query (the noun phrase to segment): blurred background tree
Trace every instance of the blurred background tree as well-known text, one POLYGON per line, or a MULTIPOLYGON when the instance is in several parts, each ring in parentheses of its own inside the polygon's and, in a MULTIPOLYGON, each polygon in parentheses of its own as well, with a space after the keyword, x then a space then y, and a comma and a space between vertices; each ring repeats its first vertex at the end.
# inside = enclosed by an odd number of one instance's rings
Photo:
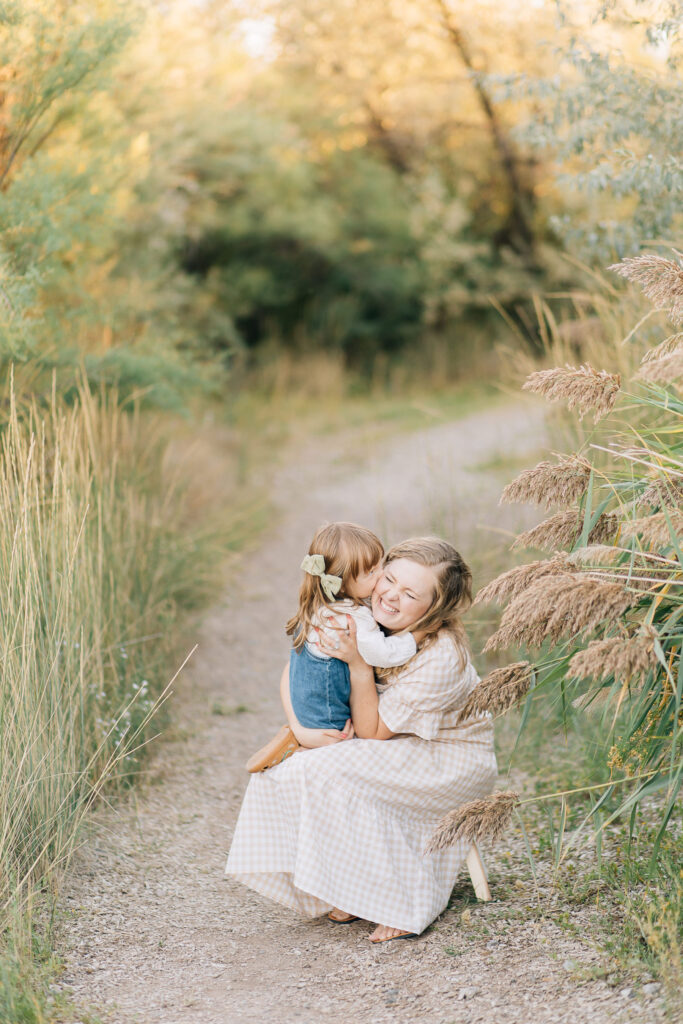
POLYGON ((538 153, 540 159, 555 161, 557 186, 563 191, 566 209, 551 215, 551 227, 569 248, 586 260, 603 264, 647 246, 676 244, 682 221, 681 196, 683 181, 681 110, 683 103, 683 83, 679 74, 683 57, 683 12, 677 0, 627 0, 606 4, 568 4, 562 0, 556 5, 560 40, 546 41, 552 75, 512 74, 488 79, 494 95, 505 101, 513 96, 536 100, 534 121, 523 120, 516 126, 515 137, 538 153))
POLYGON ((293 8, 267 4, 244 19, 239 5, 222 2, 203 8, 195 26, 204 52, 213 54, 198 76, 193 50, 175 51, 167 20, 155 35, 168 54, 167 73, 190 85, 175 110, 177 120, 187 119, 181 152, 164 150, 163 173, 177 167, 175 184, 168 178, 157 213, 157 236, 166 238, 168 258, 176 261, 187 311, 200 317, 204 338, 221 351, 340 350, 350 365, 368 372, 380 354, 405 357, 411 343, 434 339, 451 354, 450 374, 462 367, 474 339, 485 347, 498 323, 490 298, 515 313, 529 306, 529 290, 568 283, 571 275, 556 257, 545 210, 535 194, 544 171, 528 147, 518 152, 508 130, 518 103, 494 104, 476 70, 491 66, 531 67, 536 59, 535 39, 527 18, 497 13, 495 36, 490 29, 494 6, 481 5, 467 17, 468 37, 459 28, 466 11, 431 0, 409 3, 325 4, 310 0, 293 8))
POLYGON ((0 7, 0 202, 1 248, 0 359, 24 363, 31 381, 56 368, 67 389, 80 362, 92 380, 109 380, 161 404, 177 404, 200 380, 221 392, 228 370, 239 383, 241 366, 261 372, 285 353, 298 360, 313 352, 334 355, 362 380, 393 381, 391 367, 404 366, 404 378, 435 369, 444 381, 485 368, 496 340, 513 325, 521 346, 539 349, 538 295, 545 295, 557 319, 576 315, 571 293, 583 274, 565 253, 600 262, 678 228, 680 183, 680 22, 671 3, 559 6, 541 1, 521 10, 484 0, 471 10, 460 0, 302 1, 294 6, 262 0, 246 9, 239 0, 157 3, 152 0, 82 0, 74 3, 6 0, 0 7))

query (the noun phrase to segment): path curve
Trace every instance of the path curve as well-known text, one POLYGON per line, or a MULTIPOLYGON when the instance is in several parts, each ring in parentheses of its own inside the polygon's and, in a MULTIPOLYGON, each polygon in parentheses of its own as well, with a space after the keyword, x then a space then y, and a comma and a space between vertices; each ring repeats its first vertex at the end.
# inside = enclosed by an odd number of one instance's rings
POLYGON ((324 520, 351 519, 375 528, 388 543, 412 533, 443 532, 466 553, 490 537, 481 526, 514 527, 520 510, 498 508, 499 478, 471 468, 502 455, 536 454, 543 434, 541 409, 519 402, 480 412, 373 447, 367 434, 316 440, 296 463, 289 459, 271 482, 279 513, 277 524, 232 577, 223 601, 202 621, 198 651, 172 697, 181 739, 158 742, 145 781, 116 809, 100 809, 93 821, 91 838, 78 853, 61 893, 59 947, 67 968, 61 981, 84 1011, 96 1009, 113 1024, 316 1024, 320 1021, 360 1024, 425 1021, 440 1024, 481 1021, 544 1024, 634 1021, 634 1000, 618 1000, 601 980, 578 984, 565 968, 567 961, 590 966, 597 954, 547 922, 522 929, 503 927, 498 916, 483 938, 480 931, 468 941, 465 923, 449 910, 419 942, 371 946, 364 922, 337 928, 324 919, 312 923, 246 889, 222 874, 230 839, 246 783, 243 762, 282 721, 276 685, 289 648, 282 631, 298 586, 300 561, 315 527, 324 520), (250 711, 231 715, 210 713, 216 704, 228 710, 244 704, 250 711))

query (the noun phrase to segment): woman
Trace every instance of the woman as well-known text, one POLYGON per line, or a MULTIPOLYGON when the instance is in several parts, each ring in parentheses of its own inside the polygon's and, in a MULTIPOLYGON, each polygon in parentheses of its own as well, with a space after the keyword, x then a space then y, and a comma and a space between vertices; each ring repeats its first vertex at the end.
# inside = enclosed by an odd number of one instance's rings
POLYGON ((438 820, 454 807, 492 792, 497 772, 490 715, 458 723, 459 712, 479 679, 471 663, 460 615, 471 601, 471 573, 459 554, 449 543, 435 538, 414 538, 391 548, 372 596, 373 615, 387 632, 412 631, 418 647, 415 657, 375 685, 374 673, 358 655, 352 619, 333 643, 321 636, 322 649, 348 662, 351 680, 351 710, 356 739, 302 752, 250 780, 225 870, 261 893, 312 918, 325 913, 339 923, 359 918, 378 923, 369 939, 375 943, 420 934, 446 907, 457 874, 470 847, 466 840, 434 855, 422 852, 438 820))

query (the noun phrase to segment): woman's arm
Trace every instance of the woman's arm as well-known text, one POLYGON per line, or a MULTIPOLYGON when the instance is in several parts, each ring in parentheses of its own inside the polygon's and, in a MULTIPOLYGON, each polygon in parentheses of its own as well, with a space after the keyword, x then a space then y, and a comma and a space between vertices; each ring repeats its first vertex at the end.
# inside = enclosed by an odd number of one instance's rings
POLYGON ((356 624, 351 616, 347 616, 348 630, 326 625, 326 629, 333 629, 338 639, 333 645, 322 633, 320 637, 320 645, 322 650, 331 656, 347 662, 349 666, 351 689, 350 701, 352 720, 356 736, 363 738, 386 740, 394 735, 380 718, 378 711, 378 697, 373 669, 363 659, 359 654, 356 639, 356 624))

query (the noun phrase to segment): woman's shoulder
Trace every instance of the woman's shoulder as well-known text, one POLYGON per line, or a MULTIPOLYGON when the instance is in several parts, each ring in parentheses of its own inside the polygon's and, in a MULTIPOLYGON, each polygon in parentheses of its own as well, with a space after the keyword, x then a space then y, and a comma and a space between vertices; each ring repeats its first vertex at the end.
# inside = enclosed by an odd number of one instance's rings
POLYGON ((466 646, 463 646, 453 634, 452 632, 446 629, 441 629, 436 636, 425 648, 426 652, 432 651, 436 657, 446 660, 469 661, 469 653, 466 646))
POLYGON ((425 666, 432 665, 434 669, 457 674, 474 672, 468 649, 448 630, 441 630, 431 642, 418 652, 415 661, 419 659, 425 666))

